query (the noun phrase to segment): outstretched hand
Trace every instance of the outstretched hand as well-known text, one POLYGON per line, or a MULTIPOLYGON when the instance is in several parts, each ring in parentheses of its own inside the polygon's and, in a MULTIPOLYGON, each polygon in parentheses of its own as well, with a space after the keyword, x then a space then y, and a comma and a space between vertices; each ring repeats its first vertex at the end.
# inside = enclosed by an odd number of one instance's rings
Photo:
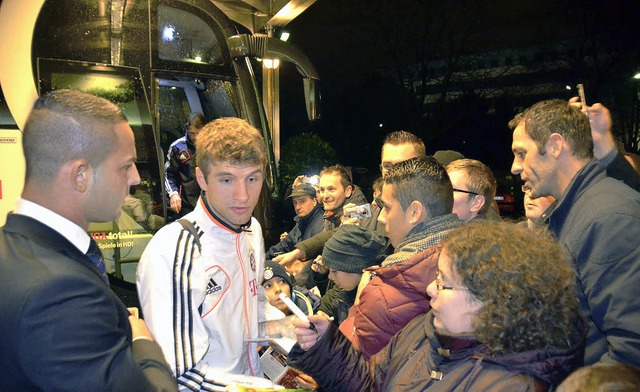
POLYGON ((304 259, 305 255, 304 252, 298 249, 294 249, 294 250, 277 256, 273 258, 273 261, 278 263, 286 268, 295 261, 298 260, 304 259))

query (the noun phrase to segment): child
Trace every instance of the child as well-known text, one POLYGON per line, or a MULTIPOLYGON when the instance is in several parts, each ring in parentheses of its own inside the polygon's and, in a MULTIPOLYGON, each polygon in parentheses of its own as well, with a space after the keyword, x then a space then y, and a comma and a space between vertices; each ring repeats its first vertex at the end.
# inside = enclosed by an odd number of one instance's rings
MULTIPOLYGON (((267 320, 278 320, 293 314, 279 297, 279 293, 283 293, 288 297, 307 315, 313 315, 320 304, 320 298, 303 287, 293 286, 291 278, 284 267, 277 263, 267 259, 265 266, 264 277, 262 284, 268 301, 265 314, 267 320)), ((315 390, 319 387, 312 378, 298 371, 289 371, 285 373, 291 376, 281 376, 275 377, 275 374, 270 374, 265 369, 265 374, 275 382, 288 388, 292 389, 300 387, 305 387, 311 390, 315 390)), ((286 358, 280 354, 269 351, 264 347, 260 352, 263 357, 273 357, 283 364, 286 362, 286 358)), ((291 344, 295 343, 294 339, 291 344)))
POLYGON ((303 287, 293 286, 291 278, 284 267, 277 263, 267 259, 265 267, 264 278, 262 285, 264 289, 269 303, 266 314, 267 320, 275 320, 283 318, 291 314, 291 312, 278 296, 282 292, 294 302, 305 314, 310 315, 314 314, 320 304, 320 298, 303 287))
POLYGON ((322 297, 319 309, 334 319, 333 323, 337 326, 346 319, 350 308, 354 303, 363 270, 374 265, 379 265, 384 257, 382 252, 386 243, 385 239, 378 233, 356 225, 344 225, 339 227, 335 233, 326 243, 323 250, 321 262, 324 267, 329 269, 329 279, 334 282, 334 286, 322 297))

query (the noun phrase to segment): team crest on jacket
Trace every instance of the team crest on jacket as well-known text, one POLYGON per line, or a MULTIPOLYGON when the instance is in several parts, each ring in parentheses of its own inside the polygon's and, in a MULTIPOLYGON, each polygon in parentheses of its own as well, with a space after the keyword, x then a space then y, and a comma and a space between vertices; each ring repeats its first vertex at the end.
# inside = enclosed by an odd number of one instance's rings
POLYGON ((254 251, 252 247, 250 247, 249 252, 250 252, 249 255, 250 266, 253 272, 256 272, 256 262, 255 255, 254 251))
POLYGON ((183 163, 191 159, 191 155, 188 150, 180 150, 178 154, 178 159, 183 163))

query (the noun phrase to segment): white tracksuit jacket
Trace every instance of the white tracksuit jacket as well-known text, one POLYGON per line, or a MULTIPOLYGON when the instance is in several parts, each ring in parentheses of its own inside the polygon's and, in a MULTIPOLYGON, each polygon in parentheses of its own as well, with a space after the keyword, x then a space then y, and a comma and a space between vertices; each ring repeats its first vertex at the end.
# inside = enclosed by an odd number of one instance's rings
POLYGON ((252 217, 248 229, 236 230, 224 224, 207 205, 201 196, 194 211, 183 218, 193 222, 200 235, 202 255, 198 250, 194 237, 177 222, 165 226, 154 235, 143 253, 137 269, 136 280, 144 318, 150 330, 162 348, 167 361, 176 375, 181 390, 224 390, 221 380, 224 374, 239 374, 263 377, 256 343, 247 344, 247 339, 258 337, 258 322, 265 319, 258 304, 258 290, 263 279, 264 265, 264 244, 260 224, 252 217))

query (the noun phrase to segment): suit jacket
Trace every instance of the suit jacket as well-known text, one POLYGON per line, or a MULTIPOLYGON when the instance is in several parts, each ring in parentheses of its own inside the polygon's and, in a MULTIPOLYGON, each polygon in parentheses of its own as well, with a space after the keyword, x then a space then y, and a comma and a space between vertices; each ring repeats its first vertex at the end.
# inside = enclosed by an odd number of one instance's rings
POLYGON ((177 385, 157 342, 141 339, 133 343, 128 311, 102 278, 97 268, 89 259, 62 235, 36 220, 19 214, 8 214, 5 227, 0 228, 0 347, 0 390, 13 391, 59 390, 70 391, 176 391, 177 385))

